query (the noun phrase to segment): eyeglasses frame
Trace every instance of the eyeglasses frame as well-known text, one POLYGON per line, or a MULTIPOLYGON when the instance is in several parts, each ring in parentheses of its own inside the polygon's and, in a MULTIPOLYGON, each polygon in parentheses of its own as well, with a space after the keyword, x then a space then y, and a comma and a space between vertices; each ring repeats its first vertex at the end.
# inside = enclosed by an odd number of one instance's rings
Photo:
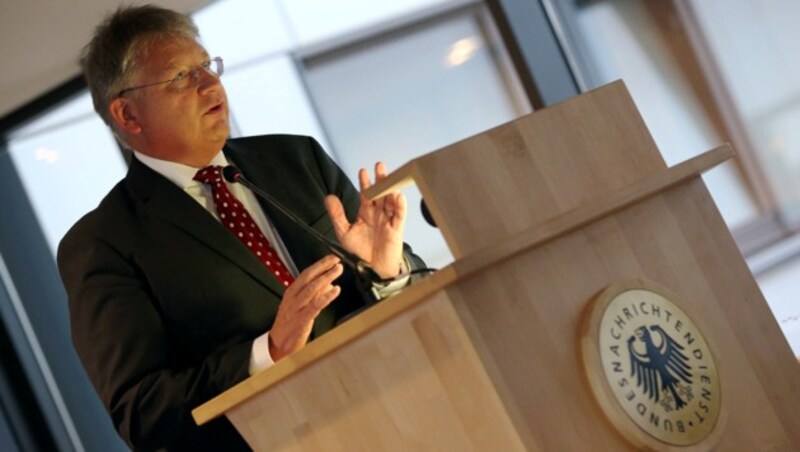
MULTIPOLYGON (((205 61, 198 66, 186 71, 186 75, 183 77, 190 77, 196 80, 199 80, 200 71, 206 71, 218 78, 223 74, 224 70, 223 58, 217 56, 205 61), (212 62, 216 62, 219 67, 219 73, 214 72, 209 69, 212 62)), ((180 74, 172 79, 157 82, 125 88, 118 92, 117 97, 119 97, 128 92, 140 89, 174 82, 180 78, 181 78, 180 74)))

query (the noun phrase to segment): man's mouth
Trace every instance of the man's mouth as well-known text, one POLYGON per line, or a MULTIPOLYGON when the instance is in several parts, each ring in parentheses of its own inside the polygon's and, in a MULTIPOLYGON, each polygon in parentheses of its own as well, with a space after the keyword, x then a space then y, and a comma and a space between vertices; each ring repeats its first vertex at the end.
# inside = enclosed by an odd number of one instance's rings
POLYGON ((206 110, 205 114, 216 114, 220 113, 224 111, 224 102, 219 102, 221 103, 215 104, 212 106, 207 110, 206 110))

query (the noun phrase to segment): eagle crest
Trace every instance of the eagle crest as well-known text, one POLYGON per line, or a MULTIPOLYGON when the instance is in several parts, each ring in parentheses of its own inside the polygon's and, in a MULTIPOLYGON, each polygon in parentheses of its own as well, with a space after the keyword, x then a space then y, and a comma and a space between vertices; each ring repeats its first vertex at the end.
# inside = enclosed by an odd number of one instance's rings
POLYGON ((658 325, 653 325, 648 328, 644 326, 638 327, 627 341, 631 359, 631 377, 636 376, 637 386, 642 387, 645 394, 651 399, 658 403, 664 392, 664 398, 673 398, 675 402, 675 408, 679 410, 687 404, 678 388, 682 381, 690 385, 692 375, 687 356, 682 353, 683 347, 673 339, 658 325), (644 353, 639 353, 640 347, 634 347, 637 340, 644 344, 644 353))

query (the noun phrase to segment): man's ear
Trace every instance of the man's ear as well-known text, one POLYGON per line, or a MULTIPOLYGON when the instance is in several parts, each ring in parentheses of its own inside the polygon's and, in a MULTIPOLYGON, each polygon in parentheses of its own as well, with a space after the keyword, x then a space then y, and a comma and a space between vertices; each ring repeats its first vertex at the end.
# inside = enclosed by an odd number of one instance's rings
POLYGON ((115 124, 118 130, 123 131, 129 134, 137 134, 141 132, 142 128, 141 124, 137 118, 135 105, 130 100, 123 97, 116 97, 109 103, 109 110, 112 120, 115 124))

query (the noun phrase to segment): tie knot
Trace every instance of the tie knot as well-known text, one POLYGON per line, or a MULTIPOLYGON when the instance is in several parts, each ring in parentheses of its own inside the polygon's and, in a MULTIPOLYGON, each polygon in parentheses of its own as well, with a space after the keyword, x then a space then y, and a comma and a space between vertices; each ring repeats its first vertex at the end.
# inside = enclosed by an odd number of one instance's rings
POLYGON ((214 165, 212 166, 208 166, 199 170, 195 175, 193 179, 200 182, 208 184, 218 183, 221 182, 222 177, 221 172, 222 167, 214 165))

